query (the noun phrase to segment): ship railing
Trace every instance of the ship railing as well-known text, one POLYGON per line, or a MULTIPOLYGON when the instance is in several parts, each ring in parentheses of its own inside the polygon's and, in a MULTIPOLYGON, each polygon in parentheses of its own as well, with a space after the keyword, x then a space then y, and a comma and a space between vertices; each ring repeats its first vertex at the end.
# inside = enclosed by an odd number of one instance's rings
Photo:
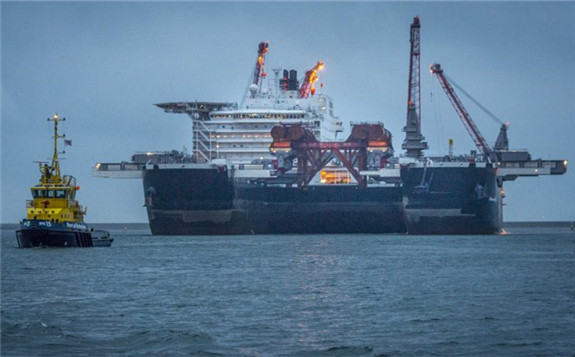
MULTIPOLYGON (((246 134, 254 133, 261 134, 265 134, 269 133, 271 129, 270 127, 254 128, 242 127, 244 128, 240 128, 236 127, 224 128, 214 128, 213 132, 221 134, 227 134, 232 133, 241 134, 248 133, 246 134)), ((272 123, 275 124, 279 124, 277 123, 272 123)), ((286 122, 281 122, 284 123, 286 122)))
POLYGON ((200 135, 197 140, 197 142, 201 145, 204 150, 209 151, 213 145, 211 140, 204 138, 203 139, 200 135))
POLYGON ((350 126, 361 125, 369 124, 370 125, 380 125, 384 127, 385 127, 384 123, 380 121, 352 121, 351 123, 350 121, 350 126))
MULTIPOLYGON (((502 169, 517 170, 529 170, 526 172, 534 172, 526 175, 532 175, 534 174, 539 175, 543 174, 560 175, 564 174, 566 172, 568 163, 567 160, 550 160, 536 159, 538 160, 520 161, 510 161, 502 162, 498 163, 498 168, 502 169), (541 172, 537 170, 542 169, 541 172)), ((521 173, 516 174, 521 176, 521 173)))
POLYGON ((223 147, 219 148, 219 152, 224 153, 265 153, 265 154, 269 153, 269 149, 268 145, 263 147, 232 147, 223 147))
POLYGON ((196 121, 194 127, 194 136, 196 140, 196 144, 194 149, 197 157, 206 161, 209 161, 212 156, 213 150, 213 141, 211 137, 212 130, 203 122, 196 121))
MULTIPOLYGON (((179 151, 175 150, 167 151, 136 152, 131 159, 132 163, 122 162, 127 165, 134 164, 149 164, 147 163, 161 164, 178 163, 183 162, 192 161, 192 156, 189 155, 184 147, 184 151, 179 151)), ((127 170, 131 169, 128 165, 126 168, 127 170)))
POLYGON ((498 163, 498 167, 503 168, 556 168, 559 161, 552 160, 548 160, 536 159, 538 160, 520 161, 506 161, 498 163))
POLYGON ((222 137, 218 138, 218 142, 223 144, 228 143, 235 143, 242 144, 249 143, 262 144, 266 144, 268 147, 270 143, 274 140, 270 137, 266 137, 258 135, 245 135, 245 137, 222 137))
POLYGON ((101 171, 138 171, 142 170, 142 169, 145 164, 135 163, 121 162, 123 163, 100 163, 96 164, 96 170, 101 171))
POLYGON ((196 141, 196 146, 195 150, 197 154, 197 156, 206 160, 210 157, 209 153, 212 152, 209 143, 207 144, 203 141, 202 141, 198 138, 196 141))
POLYGON ((75 185, 76 187, 76 179, 72 176, 68 175, 64 175, 63 180, 65 185, 74 187, 75 185))

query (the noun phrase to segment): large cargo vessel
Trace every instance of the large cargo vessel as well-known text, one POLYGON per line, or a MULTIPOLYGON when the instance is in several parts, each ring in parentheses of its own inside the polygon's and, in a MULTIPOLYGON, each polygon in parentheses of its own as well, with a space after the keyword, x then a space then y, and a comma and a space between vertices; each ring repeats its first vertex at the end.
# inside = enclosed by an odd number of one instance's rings
MULTIPOLYGON (((370 147, 371 153, 360 153, 359 143, 346 143, 337 136, 343 129, 341 120, 335 115, 332 99, 315 86, 324 64, 320 61, 299 80, 296 70, 273 69, 274 75, 269 77, 265 71, 265 61, 269 45, 263 41, 258 47, 258 54, 250 83, 240 104, 224 102, 179 102, 156 104, 167 113, 186 113, 193 122, 194 151, 190 157, 177 152, 161 153, 145 153, 134 155, 132 162, 116 164, 98 164, 94 174, 101 176, 141 177, 143 181, 146 208, 152 233, 156 235, 294 233, 405 232, 402 205, 402 192, 399 183, 399 171, 381 159, 393 155, 391 135, 380 123, 375 125, 381 134, 386 133, 384 148, 370 147), (321 167, 316 164, 313 174, 309 173, 305 183, 298 179, 298 173, 304 161, 293 152, 289 154, 279 148, 277 154, 270 151, 274 129, 280 130, 284 127, 296 128, 313 142, 332 143, 334 152, 319 148, 309 155, 321 155, 321 167), (389 180, 373 180, 363 183, 355 161, 363 154, 365 163, 363 169, 386 169, 391 172, 389 180), (349 161, 347 168, 341 163, 342 159, 349 161)), ((365 142, 362 150, 366 151, 369 143, 365 142)), ((358 128, 365 124, 357 123, 358 128)))
MULTIPOLYGON (((393 155, 391 134, 379 124, 356 124, 354 133, 363 129, 380 135, 372 140, 358 140, 352 135, 345 141, 318 142, 314 134, 314 127, 300 121, 273 126, 269 134, 273 141, 265 144, 268 151, 265 155, 248 163, 231 162, 228 158, 225 164, 213 163, 156 163, 140 161, 150 227, 153 234, 250 234, 273 233, 336 233, 357 232, 388 233, 405 231, 402 207, 402 190, 399 184, 399 170, 393 170, 385 160, 393 155), (358 170, 367 168, 392 171, 386 181, 365 181, 358 170), (288 135, 283 137, 278 131, 288 135)), ((163 155, 151 155, 146 158, 157 161, 170 161, 165 159, 155 160, 163 155)), ((241 122, 233 125, 241 128, 241 122)))
POLYGON ((425 157, 422 152, 428 148, 421 131, 420 105, 419 22, 417 16, 411 26, 411 43, 407 116, 403 154, 395 156, 390 133, 379 123, 351 123, 351 135, 345 140, 337 135, 343 131, 342 122, 334 113, 333 100, 323 93, 323 85, 316 94, 315 84, 324 62, 318 62, 300 81, 295 70, 273 69, 274 75, 268 77, 265 71, 268 43, 260 42, 255 67, 240 105, 227 102, 178 102, 155 104, 168 113, 187 114, 193 122, 193 154, 174 152, 136 154, 130 162, 97 164, 93 172, 100 177, 139 178, 143 180, 145 204, 152 233, 159 235, 257 234, 270 233, 400 233, 421 234, 493 234, 502 230, 503 182, 522 176, 564 174, 568 162, 560 160, 549 161, 533 160, 527 152, 509 151, 505 124, 494 147, 488 145, 450 86, 439 64, 431 66, 479 149, 475 152, 455 157, 451 152, 443 157, 425 157))

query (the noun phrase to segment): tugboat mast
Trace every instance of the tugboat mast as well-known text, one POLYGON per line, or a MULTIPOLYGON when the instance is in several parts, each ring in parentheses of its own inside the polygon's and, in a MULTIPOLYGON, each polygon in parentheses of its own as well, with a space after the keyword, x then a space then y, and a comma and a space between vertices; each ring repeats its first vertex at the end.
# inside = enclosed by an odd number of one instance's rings
POLYGON ((60 183, 60 169, 58 157, 58 152, 57 143, 59 138, 65 138, 65 134, 60 136, 58 133, 58 121, 65 121, 65 117, 60 119, 57 113, 51 118, 47 118, 47 121, 54 121, 54 150, 51 167, 50 168, 50 177, 46 177, 47 172, 43 172, 43 180, 48 180, 46 179, 51 178, 54 183, 60 183))

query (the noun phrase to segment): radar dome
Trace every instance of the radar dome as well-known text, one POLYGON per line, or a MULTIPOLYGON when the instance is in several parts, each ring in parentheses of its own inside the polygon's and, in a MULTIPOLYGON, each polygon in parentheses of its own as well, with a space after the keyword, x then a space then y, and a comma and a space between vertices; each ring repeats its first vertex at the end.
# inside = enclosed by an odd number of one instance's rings
POLYGON ((255 84, 251 84, 249 87, 249 91, 253 94, 255 94, 258 90, 258 86, 255 84))

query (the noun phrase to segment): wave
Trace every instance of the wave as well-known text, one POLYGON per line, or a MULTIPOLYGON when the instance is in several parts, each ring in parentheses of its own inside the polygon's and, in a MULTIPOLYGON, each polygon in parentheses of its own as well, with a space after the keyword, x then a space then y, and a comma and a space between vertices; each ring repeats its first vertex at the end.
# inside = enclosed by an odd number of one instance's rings
MULTIPOLYGON (((318 349, 298 351, 297 353, 293 354, 285 355, 288 356, 294 356, 307 357, 316 356, 321 357, 325 356, 334 357, 342 356, 340 357, 353 356, 373 356, 374 351, 371 347, 367 346, 338 346, 334 347, 330 347, 326 349, 316 350, 318 349)), ((377 355, 380 356, 386 356, 384 355, 377 355)))
POLYGON ((111 338, 98 338, 87 336, 83 336, 67 332, 56 326, 48 325, 40 321, 29 324, 2 322, 2 356, 35 356, 58 355, 89 356, 99 355, 114 356, 182 356, 198 355, 207 356, 218 356, 229 355, 230 351, 216 345, 212 337, 205 333, 201 332, 178 330, 142 330, 111 338))

